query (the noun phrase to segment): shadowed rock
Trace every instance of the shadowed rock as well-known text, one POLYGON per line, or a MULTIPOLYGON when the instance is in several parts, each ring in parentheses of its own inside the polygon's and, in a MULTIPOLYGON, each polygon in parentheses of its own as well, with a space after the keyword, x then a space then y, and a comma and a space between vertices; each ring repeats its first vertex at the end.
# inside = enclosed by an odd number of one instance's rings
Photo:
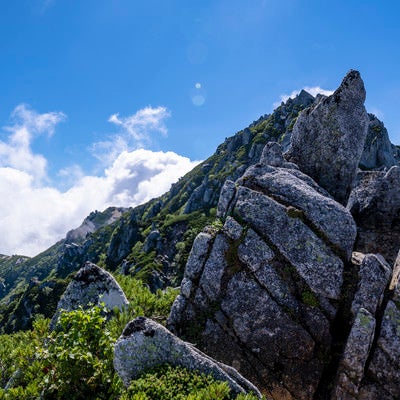
POLYGON ((395 158, 397 151, 396 147, 390 142, 387 130, 382 122, 373 114, 368 114, 369 120, 368 132, 366 138, 362 155, 360 161, 360 168, 369 170, 374 169, 382 169, 386 167, 390 167, 397 164, 398 161, 395 158))
POLYGON ((358 233, 355 250, 365 253, 381 253, 389 263, 393 264, 400 246, 400 167, 394 166, 387 171, 360 172, 357 176, 357 182, 352 192, 347 206, 356 221, 358 229, 358 233))
POLYGON ((351 311, 354 317, 356 316, 360 308, 364 308, 373 315, 375 315, 377 310, 382 304, 385 289, 388 287, 392 274, 392 270, 383 257, 379 255, 369 254, 364 257, 358 273, 358 287, 352 303, 351 311))
POLYGON ((346 204, 349 196, 362 152, 367 133, 369 120, 364 105, 366 94, 363 82, 358 71, 351 70, 345 77, 340 86, 331 96, 323 98, 302 112, 299 116, 294 126, 291 138, 291 145, 286 155, 287 160, 298 165, 301 171, 313 178, 317 183, 328 191, 339 203, 346 204))

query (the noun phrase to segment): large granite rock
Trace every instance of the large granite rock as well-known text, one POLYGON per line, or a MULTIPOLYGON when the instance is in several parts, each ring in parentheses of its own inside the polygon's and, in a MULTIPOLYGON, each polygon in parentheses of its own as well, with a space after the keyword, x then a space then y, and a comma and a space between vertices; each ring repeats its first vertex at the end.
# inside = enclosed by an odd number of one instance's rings
POLYGON ((288 160, 297 164, 301 171, 313 178, 317 183, 328 191, 339 202, 345 205, 349 196, 362 152, 368 128, 369 120, 364 104, 366 94, 363 82, 358 71, 351 70, 344 78, 339 88, 330 97, 322 97, 311 106, 300 114, 294 126, 291 138, 291 145, 285 156, 288 160))
POLYGON ((349 199, 347 207, 352 214, 357 224, 358 232, 355 250, 365 253, 381 253, 389 263, 393 264, 400 246, 400 167, 394 166, 387 171, 358 172, 357 181, 349 199))
POLYGON ((235 184, 228 180, 222 190, 217 215, 225 221, 223 229, 207 228, 195 241, 187 265, 181 291, 171 311, 168 326, 174 332, 199 346, 202 350, 225 363, 232 365, 274 399, 310 399, 317 390, 333 340, 330 330, 341 303, 341 291, 345 283, 343 279, 345 269, 349 268, 349 261, 356 233, 356 226, 349 212, 332 198, 309 177, 284 160, 277 144, 270 144, 265 148, 261 163, 249 168, 235 184))
POLYGON ((251 392, 261 399, 261 395, 257 388, 231 367, 218 362, 197 350, 194 346, 181 340, 161 325, 144 317, 138 317, 127 325, 114 347, 114 367, 126 386, 134 379, 150 369, 167 364, 177 366, 211 375, 217 380, 226 381, 234 394, 251 392))
POLYGON ((104 304, 107 309, 112 310, 115 308, 121 308, 129 303, 122 289, 110 273, 90 262, 86 262, 85 264, 75 275, 65 291, 58 304, 56 312, 51 321, 51 327, 55 327, 59 315, 62 310, 71 311, 78 309, 80 307, 87 308, 94 305, 104 304))

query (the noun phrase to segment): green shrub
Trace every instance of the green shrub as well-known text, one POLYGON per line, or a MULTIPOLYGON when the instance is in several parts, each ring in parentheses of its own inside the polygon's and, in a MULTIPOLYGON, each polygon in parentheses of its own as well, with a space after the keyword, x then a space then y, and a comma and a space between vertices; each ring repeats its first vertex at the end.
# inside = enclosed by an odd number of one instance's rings
POLYGON ((111 336, 115 339, 119 337, 127 323, 134 318, 140 316, 145 316, 153 319, 161 323, 165 322, 170 311, 173 302, 178 294, 179 290, 170 287, 164 290, 158 290, 153 294, 149 288, 140 281, 129 276, 117 275, 115 277, 122 288, 129 302, 129 306, 122 310, 116 309, 112 319, 108 322, 107 327, 111 333, 111 336))
POLYGON ((203 374, 180 367, 173 367, 166 365, 161 367, 150 370, 138 379, 133 381, 127 391, 122 395, 120 400, 223 400, 228 400, 232 399, 241 400, 255 400, 258 398, 251 394, 233 397, 226 382, 215 381, 210 375, 203 374))
POLYGON ((37 330, 23 332, 7 335, 0 335, 0 358, 1 380, 1 387, 8 390, 0 389, 0 399, 14 400, 31 399, 35 399, 39 398, 40 390, 38 383, 44 374, 42 370, 43 365, 37 357, 37 349, 43 342, 43 338, 47 336, 49 321, 42 318, 38 318, 37 323, 37 330))
POLYGON ((43 363, 44 378, 40 383, 44 399, 85 399, 94 398, 92 394, 96 393, 96 399, 110 399, 121 384, 113 369, 113 345, 114 341, 111 337, 109 332, 105 329, 105 311, 98 306, 87 310, 80 309, 70 312, 62 312, 59 319, 59 329, 51 334, 46 344, 38 350, 38 357, 43 363))
POLYGON ((196 400, 205 399, 220 400, 229 399, 229 389, 226 383, 215 382, 212 377, 206 375, 193 372, 179 367, 164 366, 148 372, 138 379, 133 382, 127 391, 121 398, 121 400, 169 400, 173 399, 178 400, 187 400, 185 399, 196 400), (212 394, 212 397, 207 396, 212 394))
MULTIPOLYGON (((227 400, 233 398, 226 383, 214 381, 213 377, 180 368, 165 366, 148 372, 138 379, 131 382, 131 387, 125 389, 113 366, 113 344, 128 321, 138 315, 155 316, 159 315, 165 318, 177 293, 173 288, 153 293, 140 282, 128 277, 118 276, 119 280, 131 301, 131 306, 122 312, 116 312, 107 323, 105 310, 101 307, 60 313, 58 330, 49 332, 49 320, 38 316, 33 325, 33 330, 9 335, 0 335, 0 386, 7 389, 0 389, 0 400, 30 400, 39 399, 100 400, 104 399, 119 400, 162 400, 166 399, 207 400, 227 400)), ((256 400, 252 395, 239 395, 236 400, 256 400)))

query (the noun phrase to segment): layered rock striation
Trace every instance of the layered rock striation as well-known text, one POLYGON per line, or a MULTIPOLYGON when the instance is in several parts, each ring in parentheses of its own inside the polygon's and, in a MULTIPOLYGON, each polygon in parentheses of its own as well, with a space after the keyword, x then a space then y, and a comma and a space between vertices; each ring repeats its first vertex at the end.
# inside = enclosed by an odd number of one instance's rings
POLYGON ((317 390, 333 340, 330 330, 341 304, 341 291, 344 284, 343 277, 349 261, 357 229, 350 213, 333 199, 309 177, 284 160, 279 150, 279 144, 267 145, 261 158, 263 162, 252 167, 235 183, 227 181, 222 191, 217 215, 225 221, 222 229, 208 229, 196 238, 187 264, 181 292, 173 307, 169 320, 169 326, 174 332, 199 345, 203 351, 236 368, 275 399, 283 393, 290 398, 306 399, 317 390))

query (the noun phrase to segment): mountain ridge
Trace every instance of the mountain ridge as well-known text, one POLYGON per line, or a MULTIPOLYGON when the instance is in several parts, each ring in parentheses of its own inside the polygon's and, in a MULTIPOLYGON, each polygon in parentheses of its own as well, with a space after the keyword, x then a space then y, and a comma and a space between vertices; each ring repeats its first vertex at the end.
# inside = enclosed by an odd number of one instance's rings
MULTIPOLYGON (((315 97, 303 90, 293 99, 289 99, 276 108, 273 113, 264 115, 220 144, 216 152, 171 186, 170 190, 161 196, 134 208, 125 209, 113 207, 101 212, 92 212, 83 222, 81 226, 67 233, 66 237, 35 257, 23 259, 22 263, 11 257, 8 266, 0 263, 0 277, 3 282, 3 289, 0 293, 0 308, 3 312, 0 329, 8 331, 29 327, 35 312, 27 314, 21 304, 23 297, 29 301, 31 289, 42 291, 40 284, 48 281, 55 287, 65 287, 65 279, 88 261, 96 263, 112 271, 118 271, 142 279, 154 290, 170 285, 178 286, 195 236, 208 224, 215 220, 217 203, 222 186, 227 179, 237 180, 249 166, 258 162, 265 144, 269 141, 279 141, 284 150, 288 147, 294 125, 301 111, 326 97, 322 95, 315 97), (28 322, 21 324, 14 322, 23 317, 28 322), (17 318, 11 318, 15 313, 17 318)), ((391 163, 400 163, 400 149, 390 143, 386 128, 377 118, 369 114, 369 124, 362 169, 383 169, 391 163)))

